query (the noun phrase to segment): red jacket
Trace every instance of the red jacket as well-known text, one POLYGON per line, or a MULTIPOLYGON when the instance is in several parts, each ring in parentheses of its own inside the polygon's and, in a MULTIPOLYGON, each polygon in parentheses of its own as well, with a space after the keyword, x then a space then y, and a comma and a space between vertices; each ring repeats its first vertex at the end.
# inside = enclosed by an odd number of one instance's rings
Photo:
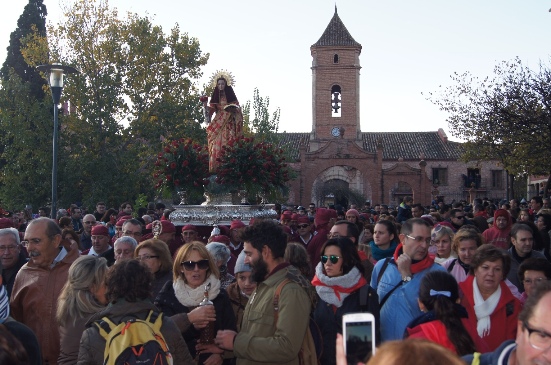
MULTIPOLYGON (((447 331, 445 326, 439 319, 425 323, 423 323, 413 328, 407 328, 408 336, 410 338, 418 338, 425 339, 438 344, 452 351, 457 354, 456 348, 455 347, 448 337, 447 331)), ((473 340, 477 351, 482 353, 490 351, 487 345, 478 335, 476 329, 467 318, 462 318, 461 321, 473 340)))
MULTIPOLYGON (((495 310, 490 316, 491 326, 489 335, 482 338, 487 344, 490 351, 495 351, 505 340, 514 340, 516 337, 518 316, 521 309, 521 304, 519 300, 514 297, 504 281, 500 282, 501 290, 501 296, 495 310)), ((461 304, 467 309, 469 320, 476 330, 477 324, 477 318, 474 309, 474 301, 473 288, 475 277, 470 274, 465 281, 458 284, 462 293, 461 304)))

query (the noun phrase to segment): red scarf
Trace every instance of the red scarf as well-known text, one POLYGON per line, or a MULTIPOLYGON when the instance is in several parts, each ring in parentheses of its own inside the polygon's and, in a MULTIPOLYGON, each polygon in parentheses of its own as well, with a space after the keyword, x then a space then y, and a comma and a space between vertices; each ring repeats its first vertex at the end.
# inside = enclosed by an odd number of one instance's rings
POLYGON ((360 279, 354 286, 347 288, 342 287, 337 285, 333 286, 331 286, 327 285, 320 281, 320 279, 316 276, 315 275, 311 283, 312 283, 313 286, 323 286, 332 288, 336 296, 339 300, 341 299, 339 293, 351 293, 357 290, 363 286, 367 283, 366 279, 362 276, 361 275, 360 279))
MULTIPOLYGON (((416 262, 412 260, 411 268, 410 269, 413 274, 420 272, 430 267, 434 262, 434 258, 432 258, 427 254, 425 258, 421 260, 416 262)), ((403 249, 403 245, 401 242, 397 247, 394 254, 395 263, 398 259, 398 258, 403 252, 402 247, 403 249)))
POLYGON ((361 261, 365 261, 368 260, 367 254, 363 251, 358 250, 358 254, 360 258, 361 261))

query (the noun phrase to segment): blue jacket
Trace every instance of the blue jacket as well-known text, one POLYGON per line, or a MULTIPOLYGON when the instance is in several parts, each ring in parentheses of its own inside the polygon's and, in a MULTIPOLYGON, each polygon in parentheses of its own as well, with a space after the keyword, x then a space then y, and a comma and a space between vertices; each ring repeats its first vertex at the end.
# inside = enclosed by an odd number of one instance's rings
MULTIPOLYGON (((510 357, 513 352, 516 348, 516 344, 513 340, 509 340, 504 342, 493 352, 491 352, 480 355, 479 360, 479 365, 507 365, 510 357), (500 362, 500 356, 504 355, 503 356, 500 362)), ((462 356, 462 359, 468 364, 473 364, 474 354, 462 356)))
MULTIPOLYGON (((442 266, 433 263, 430 267, 413 275, 412 280, 406 283, 402 283, 388 298, 384 304, 380 309, 381 327, 381 337, 382 341, 399 340, 403 338, 404 331, 409 323, 414 319, 423 314, 419 308, 417 300, 421 280, 426 273, 435 270, 446 271, 442 266)), ((376 264, 372 274, 370 286, 376 290, 379 298, 379 302, 397 285, 402 281, 402 277, 397 268, 393 260, 388 264, 381 278, 380 282, 377 282, 380 270, 386 260, 380 260, 376 264)))

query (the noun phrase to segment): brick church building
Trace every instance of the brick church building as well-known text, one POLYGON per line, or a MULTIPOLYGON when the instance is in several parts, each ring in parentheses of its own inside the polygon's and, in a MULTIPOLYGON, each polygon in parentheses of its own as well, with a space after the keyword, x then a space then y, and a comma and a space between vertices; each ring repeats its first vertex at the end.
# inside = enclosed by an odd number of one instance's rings
MULTIPOLYGON (((347 204, 354 200, 351 195, 376 203, 396 205, 407 195, 413 196, 415 202, 427 205, 437 197, 444 198, 445 202, 476 197, 503 198, 506 194, 506 173, 496 161, 475 161, 467 163, 461 161, 461 143, 449 141, 443 130, 428 132, 362 132, 360 126, 360 64, 361 44, 355 41, 339 17, 335 7, 335 14, 319 40, 310 47, 312 58, 312 108, 313 112, 312 131, 303 133, 283 133, 281 145, 293 154, 292 167, 297 171, 297 178, 290 183, 289 204, 306 205, 314 201, 318 206, 333 203, 347 204)), ((384 121, 390 125, 392 121, 384 121)))

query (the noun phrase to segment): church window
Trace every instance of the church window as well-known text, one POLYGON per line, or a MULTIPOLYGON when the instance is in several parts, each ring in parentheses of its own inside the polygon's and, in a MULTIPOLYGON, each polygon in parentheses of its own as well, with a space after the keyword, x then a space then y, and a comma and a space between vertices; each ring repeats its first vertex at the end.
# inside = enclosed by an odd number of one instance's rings
POLYGON ((340 117, 341 115, 342 102, 341 95, 341 87, 338 85, 334 85, 331 90, 331 102, 332 112, 332 117, 340 117))
POLYGON ((448 169, 446 168, 433 168, 432 170, 433 174, 432 178, 433 182, 433 184, 436 184, 442 186, 448 185, 448 169))
POLYGON ((339 56, 338 54, 334 54, 333 59, 333 63, 338 64, 339 62, 339 56))

